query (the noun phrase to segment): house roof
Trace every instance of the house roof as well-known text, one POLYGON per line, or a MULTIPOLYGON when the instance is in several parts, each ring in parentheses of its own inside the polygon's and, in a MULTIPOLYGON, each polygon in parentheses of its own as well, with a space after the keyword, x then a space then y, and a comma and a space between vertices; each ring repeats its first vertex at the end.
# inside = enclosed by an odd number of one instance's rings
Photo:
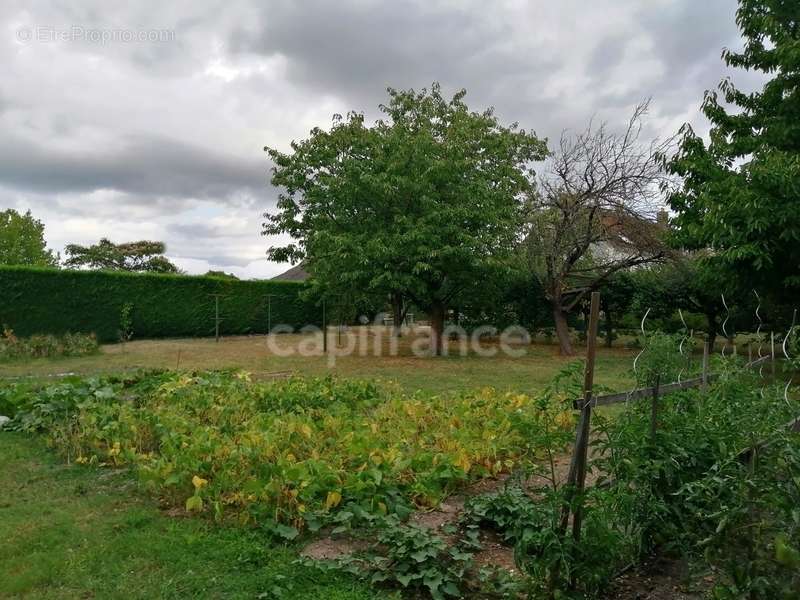
POLYGON ((304 281, 310 278, 310 274, 304 269, 306 263, 302 262, 292 267, 286 271, 272 278, 272 280, 304 281))

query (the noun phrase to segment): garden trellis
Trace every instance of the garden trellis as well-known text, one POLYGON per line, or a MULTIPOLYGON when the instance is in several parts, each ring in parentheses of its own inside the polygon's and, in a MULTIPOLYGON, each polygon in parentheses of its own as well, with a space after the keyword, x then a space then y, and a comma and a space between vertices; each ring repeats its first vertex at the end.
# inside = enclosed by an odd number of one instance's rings
MULTIPOLYGON (((710 347, 707 340, 704 344, 701 376, 685 380, 681 378, 684 369, 679 370, 678 381, 660 384, 660 374, 656 374, 654 384, 624 392, 595 396, 592 389, 594 380, 597 333, 599 317, 600 292, 593 292, 591 299, 591 307, 587 335, 587 356, 582 398, 573 401, 573 408, 581 411, 566 485, 566 493, 559 523, 558 533, 562 538, 566 534, 571 515, 572 519, 572 537, 576 543, 580 540, 583 511, 583 500, 591 426, 590 421, 593 407, 611 405, 649 398, 651 402, 650 420, 651 442, 656 443, 659 397, 681 390, 695 388, 705 389, 710 381, 717 376, 709 372, 710 347)), ((756 309, 758 345, 754 359, 751 344, 748 345, 748 359, 744 366, 750 369, 757 369, 762 378, 764 366, 770 362, 773 381, 776 373, 777 356, 774 331, 770 335, 769 354, 764 354, 762 334, 763 322, 760 314, 761 302, 760 296, 754 292, 759 302, 756 309)), ((762 440, 739 452, 736 456, 741 462, 750 463, 757 452, 769 445, 770 441, 762 440)), ((730 311, 727 302, 723 297, 723 303, 728 313, 722 327, 728 343, 722 348, 721 354, 724 359, 728 354, 728 346, 732 347, 730 353, 734 357, 736 352, 732 337, 727 328, 730 311)), ((781 349, 786 361, 791 360, 787 346, 790 337, 796 331, 797 311, 794 310, 792 321, 781 342, 781 349)), ((645 338, 645 345, 634 361, 634 372, 640 358, 647 349, 647 337, 644 326, 649 310, 647 310, 641 324, 642 334, 645 338)), ((785 424, 784 431, 800 432, 800 414, 785 424)), ((679 346, 679 351, 683 356, 685 343, 692 335, 687 327, 679 346)), ((792 381, 791 374, 784 388, 784 400, 789 403, 789 391, 792 381)), ((557 571, 552 578, 554 582, 558 575, 557 571)), ((687 354, 687 366, 690 358, 687 354)), ((685 324, 681 313, 681 320, 685 324)))

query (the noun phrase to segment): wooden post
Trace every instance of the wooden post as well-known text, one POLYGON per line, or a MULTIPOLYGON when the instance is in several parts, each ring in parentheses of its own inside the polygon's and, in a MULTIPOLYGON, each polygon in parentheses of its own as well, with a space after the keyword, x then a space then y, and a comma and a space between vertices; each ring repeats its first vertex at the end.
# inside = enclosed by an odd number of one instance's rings
POLYGON ((747 346, 748 358, 748 364, 752 362, 753 358, 752 357, 752 346, 751 342, 748 342, 747 346))
POLYGON ((597 333, 599 316, 600 292, 593 292, 591 296, 591 303, 587 337, 587 359, 584 382, 584 405, 582 409, 571 466, 570 473, 574 472, 574 492, 578 498, 578 502, 574 510, 572 531, 574 540, 578 541, 580 537, 582 522, 583 502, 581 497, 584 491, 590 431, 590 426, 592 403, 592 392, 596 355, 597 333))
POLYGON ((658 404, 660 381, 660 374, 656 376, 655 384, 653 390, 651 402, 651 416, 650 431, 651 443, 655 445, 656 432, 657 428, 658 404))
POLYGON ((710 345, 708 339, 704 343, 702 365, 702 376, 701 374, 702 382, 702 389, 705 391, 708 385, 709 367, 709 363, 710 345))
MULTIPOLYGON (((574 499, 578 498, 573 515, 573 525, 572 534, 575 541, 579 540, 582 521, 582 501, 581 497, 584 490, 592 401, 592 392, 596 351, 597 325, 599 314, 600 292, 592 292, 591 301, 589 328, 587 334, 587 360, 584 381, 584 401, 581 407, 581 413, 576 431, 576 439, 571 460, 567 481, 563 487, 565 494, 557 531, 559 537, 565 536, 567 529, 574 499)), ((558 581, 560 569, 557 563, 549 575, 548 586, 552 593, 558 581)), ((569 585, 574 585, 574 579, 569 585)))

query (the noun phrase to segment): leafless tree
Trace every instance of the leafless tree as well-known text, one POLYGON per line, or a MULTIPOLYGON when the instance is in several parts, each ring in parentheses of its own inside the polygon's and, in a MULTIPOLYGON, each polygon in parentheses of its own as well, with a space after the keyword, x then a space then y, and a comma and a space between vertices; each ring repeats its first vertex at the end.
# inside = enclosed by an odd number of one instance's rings
POLYGON ((523 245, 528 263, 540 282, 551 305, 562 355, 573 355, 566 316, 577 307, 588 294, 616 272, 661 259, 666 251, 662 242, 664 228, 656 219, 667 177, 662 167, 662 157, 668 152, 674 140, 641 142, 642 120, 650 105, 647 100, 636 107, 623 133, 614 133, 604 124, 595 127, 591 122, 585 131, 573 136, 563 134, 528 204, 529 212, 523 245))

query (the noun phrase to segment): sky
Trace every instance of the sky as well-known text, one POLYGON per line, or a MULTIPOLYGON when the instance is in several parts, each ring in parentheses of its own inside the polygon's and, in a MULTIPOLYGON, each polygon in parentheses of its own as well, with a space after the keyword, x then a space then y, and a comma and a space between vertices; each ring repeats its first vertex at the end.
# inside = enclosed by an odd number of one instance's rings
POLYGON ((261 236, 263 213, 275 207, 278 190, 270 185, 270 165, 264 145, 288 151, 291 140, 305 138, 313 127, 330 127, 332 114, 355 110, 375 119, 388 87, 420 89, 438 80, 447 94, 466 88, 466 102, 475 111, 492 105, 503 123, 516 122, 553 142, 566 130, 583 129, 591 119, 622 128, 636 103, 652 97, 644 135, 668 137, 688 121, 699 133, 708 128, 699 110, 703 94, 730 74, 741 88, 756 83, 748 73, 730 73, 719 56, 723 48, 742 46, 735 23, 736 0, 590 0, 428 1, 309 0, 136 2, 4 0, 0 6, 0 209, 29 210, 44 223, 47 245, 60 252, 67 243, 89 244, 105 236, 116 242, 150 239, 166 241, 168 257, 190 274, 222 269, 243 278, 268 278, 290 267, 266 261, 266 248, 282 241, 261 236))

